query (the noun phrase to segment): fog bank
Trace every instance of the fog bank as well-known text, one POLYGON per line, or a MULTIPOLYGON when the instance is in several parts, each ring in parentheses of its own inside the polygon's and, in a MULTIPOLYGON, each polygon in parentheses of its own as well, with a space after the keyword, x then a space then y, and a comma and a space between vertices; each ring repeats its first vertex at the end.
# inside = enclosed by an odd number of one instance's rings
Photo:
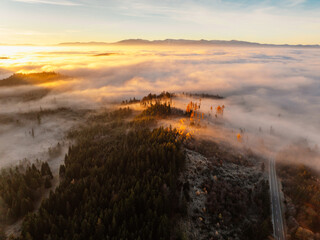
MULTIPOLYGON (((232 138, 240 129, 245 130, 248 139, 247 144, 255 147, 258 138, 272 143, 275 155, 282 150, 304 140, 311 149, 320 144, 320 124, 319 120, 320 104, 320 49, 273 48, 201 47, 123 47, 119 46, 89 47, 71 47, 64 47, 23 48, 19 49, 7 47, 5 52, 0 54, 9 58, 0 60, 0 76, 6 77, 9 73, 18 72, 30 72, 53 71, 72 77, 67 80, 48 85, 7 88, 0 88, 0 113, 5 115, 31 111, 41 108, 55 109, 63 106, 78 109, 98 108, 108 103, 128 98, 139 98, 151 92, 158 93, 164 90, 172 92, 202 92, 222 95, 226 98, 222 101, 226 107, 222 122, 219 126, 227 130, 232 138), (50 89, 46 95, 36 100, 28 101, 10 97, 21 92, 30 91, 26 88, 37 88, 50 89)), ((5 146, 4 141, 14 145, 14 135, 10 136, 9 127, 2 124, 0 135, 1 146, 5 146), (12 143, 6 139, 12 139, 12 143)), ((204 113, 221 102, 202 100, 204 113)), ((178 99, 176 104, 184 108, 188 100, 178 99)), ((14 161, 15 157, 5 156, 3 148, 0 153, 1 159, 5 158, 14 161)), ((319 158, 314 158, 313 163, 319 166, 319 158)), ((27 152, 24 148, 20 147, 22 152, 27 152)))

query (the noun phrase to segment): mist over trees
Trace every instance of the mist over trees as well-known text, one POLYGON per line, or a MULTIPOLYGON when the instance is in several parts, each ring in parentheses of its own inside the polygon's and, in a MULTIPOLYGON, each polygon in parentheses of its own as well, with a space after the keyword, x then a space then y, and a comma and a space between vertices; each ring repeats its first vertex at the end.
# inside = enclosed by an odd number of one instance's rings
POLYGON ((2 169, 0 175, 0 194, 1 200, 4 204, 1 209, 1 216, 0 220, 3 222, 7 222, 11 223, 15 221, 19 218, 24 216, 28 213, 34 210, 35 204, 41 197, 41 187, 50 188, 51 184, 52 174, 49 166, 47 162, 43 162, 39 168, 34 164, 28 164, 27 166, 21 165, 14 167, 10 168, 2 169))
POLYGON ((60 78, 66 77, 62 75, 54 72, 42 72, 40 73, 32 73, 26 74, 20 73, 16 73, 7 78, 0 81, 0 87, 11 86, 26 85, 33 84, 37 84, 50 82, 58 80, 60 78))
POLYGON ((65 164, 60 167, 61 183, 54 193, 51 193, 49 198, 43 202, 38 212, 27 216, 23 223, 21 239, 168 239, 174 235, 173 229, 176 216, 180 212, 177 194, 177 177, 184 164, 184 155, 181 145, 183 139, 175 129, 158 128, 151 130, 145 127, 133 128, 126 133, 128 125, 125 121, 117 121, 126 117, 131 111, 127 109, 122 109, 109 114, 96 115, 87 126, 71 134, 76 140, 76 145, 70 148, 65 158, 65 164))
MULTIPOLYGON (((186 132, 170 128, 157 127, 156 120, 161 119, 171 120, 177 117, 188 118, 192 113, 174 108, 171 104, 172 94, 165 92, 159 95, 149 94, 142 105, 145 109, 137 115, 127 106, 111 112, 103 110, 90 112, 83 122, 69 132, 68 137, 74 144, 70 146, 64 161, 59 170, 60 184, 48 198, 42 201, 40 208, 32 214, 33 209, 25 212, 26 216, 23 221, 21 235, 15 239, 185 239, 186 233, 178 223, 188 216, 188 207, 189 201, 181 197, 181 187, 183 183, 178 179, 185 166, 185 149, 189 140, 186 132)), ((240 187, 236 184, 222 180, 217 182, 207 182, 207 193, 206 210, 217 223, 224 229, 237 228, 236 236, 240 236, 239 231, 243 231, 242 239, 265 239, 270 232, 268 186, 264 181, 258 182, 256 188, 251 190, 240 187), (240 221, 248 209, 256 209, 253 221, 240 221), (255 235, 255 231, 260 231, 259 235, 255 235)), ((37 171, 42 178, 41 187, 50 189, 52 173, 48 165, 43 164, 37 171)), ((28 114, 38 125, 43 125, 41 115, 46 114, 51 114, 51 110, 42 110, 28 114)), ((205 115, 195 112, 193 118, 203 119, 205 115)), ((54 154, 56 147, 49 147, 49 156, 54 154)), ((196 111, 200 108, 200 104, 193 104, 192 108, 196 111)), ((217 155, 219 151, 214 150, 211 155, 217 155)), ((69 111, 69 109, 59 109, 59 111, 69 111)))

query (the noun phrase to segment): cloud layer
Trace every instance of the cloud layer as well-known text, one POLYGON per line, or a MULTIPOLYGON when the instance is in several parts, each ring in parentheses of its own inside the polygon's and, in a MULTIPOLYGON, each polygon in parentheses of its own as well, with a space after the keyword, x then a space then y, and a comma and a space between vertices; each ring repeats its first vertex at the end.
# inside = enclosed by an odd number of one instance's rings
MULTIPOLYGON (((67 106, 80 108, 84 106, 88 108, 104 106, 107 102, 133 97, 141 97, 151 92, 159 93, 164 90, 175 92, 203 92, 222 95, 227 98, 223 101, 226 106, 224 127, 236 133, 240 128, 245 129, 252 136, 257 136, 262 133, 270 135, 271 128, 273 133, 270 141, 278 150, 305 139, 311 147, 320 143, 320 124, 319 119, 320 103, 320 50, 314 49, 274 48, 208 48, 200 47, 189 49, 185 47, 164 47, 160 48, 150 47, 54 47, 50 48, 21 49, 21 52, 8 53, 9 59, 2 59, 3 67, 0 73, 5 74, 18 71, 32 72, 47 71, 55 71, 73 77, 51 86, 36 86, 40 87, 49 87, 53 90, 41 100, 26 103, 22 102, 7 101, 1 103, 1 113, 5 114, 12 113, 16 108, 20 111, 30 111, 45 106, 50 107, 67 106), (107 52, 116 54, 107 54, 103 56, 96 56, 107 52)), ((209 110, 210 106, 219 103, 213 102, 204 102, 204 111, 209 110)), ((0 95, 11 94, 10 89, 0 89, 0 95)))

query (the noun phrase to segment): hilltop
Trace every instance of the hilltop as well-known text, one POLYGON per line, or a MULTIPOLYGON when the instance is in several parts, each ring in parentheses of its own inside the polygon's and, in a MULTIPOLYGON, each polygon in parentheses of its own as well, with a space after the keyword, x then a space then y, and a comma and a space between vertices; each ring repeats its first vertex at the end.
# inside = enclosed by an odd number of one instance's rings
POLYGON ((39 73, 32 73, 26 74, 20 73, 16 73, 7 78, 0 80, 0 87, 14 86, 23 85, 29 85, 47 83, 55 81, 64 77, 60 74, 53 72, 43 72, 39 73))

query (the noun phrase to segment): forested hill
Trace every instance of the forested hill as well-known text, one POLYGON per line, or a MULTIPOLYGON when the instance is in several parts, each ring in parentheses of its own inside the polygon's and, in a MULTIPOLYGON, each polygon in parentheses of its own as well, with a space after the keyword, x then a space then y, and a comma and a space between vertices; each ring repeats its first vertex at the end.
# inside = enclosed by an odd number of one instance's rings
POLYGON ((91 118, 86 126, 69 134, 75 138, 77 144, 70 148, 65 160, 65 165, 60 167, 61 184, 49 198, 42 203, 38 213, 27 216, 23 223, 21 239, 171 239, 180 239, 179 232, 174 226, 181 209, 186 209, 179 200, 177 189, 177 177, 183 167, 185 158, 181 143, 185 138, 173 129, 158 128, 151 130, 133 122, 127 123, 124 119, 131 115, 130 109, 122 109, 112 113, 105 113, 91 118))
MULTIPOLYGON (((24 218, 19 236, 9 238, 13 240, 36 240, 49 239, 53 240, 134 239, 168 239, 172 240, 185 239, 218 239, 266 240, 270 236, 272 229, 270 218, 269 186, 263 160, 251 154, 245 155, 232 149, 211 141, 203 141, 194 137, 184 127, 178 129, 158 127, 162 120, 187 123, 190 129, 201 128, 205 119, 201 114, 196 125, 187 105, 187 112, 171 107, 172 94, 163 93, 162 98, 150 93, 139 105, 144 109, 136 114, 127 106, 114 111, 93 111, 82 124, 78 125, 67 134, 73 143, 65 157, 64 164, 60 166, 59 174, 60 182, 58 186, 34 213, 30 213, 24 218)), ((43 171, 44 179, 48 177, 47 171, 43 171)), ((198 108, 197 104, 192 104, 194 109, 198 108)), ((39 175, 39 171, 35 171, 35 175, 39 175)), ((22 175, 21 180, 26 179, 22 175)))
POLYGON ((26 74, 20 73, 16 73, 5 79, 0 80, 0 87, 13 86, 39 84, 47 83, 55 81, 59 79, 66 78, 66 76, 53 72, 43 72, 39 73, 32 73, 26 74))

